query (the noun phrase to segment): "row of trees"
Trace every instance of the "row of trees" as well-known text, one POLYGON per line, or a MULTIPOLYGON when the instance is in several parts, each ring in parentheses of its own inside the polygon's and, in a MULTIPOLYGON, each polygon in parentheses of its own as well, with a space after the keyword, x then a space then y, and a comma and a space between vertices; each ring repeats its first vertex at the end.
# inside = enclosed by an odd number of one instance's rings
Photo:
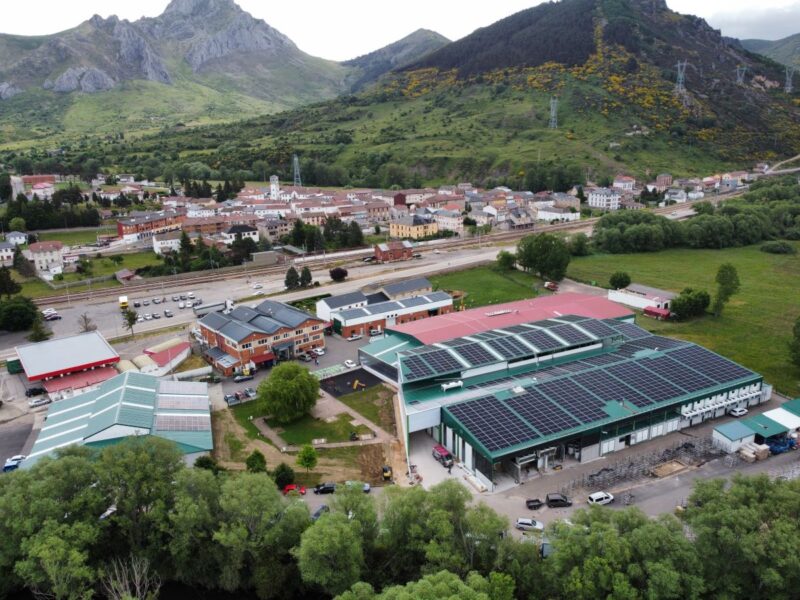
POLYGON ((57 199, 63 190, 58 190, 50 201, 43 201, 34 196, 33 200, 29 200, 24 194, 19 194, 16 199, 8 202, 5 213, 0 219, 0 223, 8 231, 11 223, 16 218, 21 218, 29 229, 45 229, 79 227, 94 227, 99 225, 101 221, 99 213, 95 206, 81 196, 81 200, 74 202, 70 201, 64 202, 57 199))
POLYGON ((564 278, 571 258, 571 253, 568 244, 558 237, 550 234, 529 235, 518 241, 516 254, 505 251, 501 251, 498 255, 497 260, 498 267, 502 270, 512 270, 518 265, 524 269, 547 279, 558 281, 564 278))
POLYGON ((173 442, 143 435, 100 450, 83 447, 62 448, 59 459, 43 458, 31 468, 0 477, 0 595, 26 588, 40 596, 61 599, 87 598, 109 586, 132 587, 131 570, 147 588, 129 597, 154 599, 162 582, 177 582, 196 588, 257 595, 261 599, 339 596, 343 600, 452 597, 499 600, 561 598, 592 600, 599 598, 635 599, 793 597, 800 582, 800 560, 792 549, 800 531, 800 482, 738 477, 728 484, 719 480, 699 480, 680 519, 668 514, 653 520, 634 508, 618 511, 598 507, 575 512, 570 522, 556 521, 545 532, 554 552, 542 560, 536 536, 519 540, 504 535, 510 523, 483 503, 474 504, 467 488, 451 480, 430 489, 386 487, 379 504, 357 487, 341 487, 329 502, 331 511, 312 524, 306 504, 296 497, 283 497, 260 459, 251 460, 251 472, 235 473, 217 469, 187 468, 173 442))
POLYGON ((283 237, 281 241, 299 248, 304 248, 308 252, 321 252, 327 249, 333 250, 338 249, 360 247, 364 245, 364 235, 360 226, 354 221, 346 224, 337 217, 330 217, 322 229, 314 225, 304 223, 301 218, 296 220, 290 233, 283 237))

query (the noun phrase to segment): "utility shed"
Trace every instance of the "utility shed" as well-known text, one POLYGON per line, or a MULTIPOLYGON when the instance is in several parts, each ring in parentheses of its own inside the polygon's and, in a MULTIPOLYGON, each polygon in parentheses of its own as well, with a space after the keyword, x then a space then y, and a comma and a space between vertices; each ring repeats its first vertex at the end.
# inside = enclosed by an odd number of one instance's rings
POLYGON ((766 439, 786 434, 789 430, 789 428, 771 419, 763 414, 760 414, 741 421, 745 425, 753 431, 757 435, 756 443, 761 443, 766 439))
POLYGON ((727 453, 735 453, 742 445, 753 442, 755 438, 755 433, 751 428, 739 421, 732 421, 715 427, 712 434, 712 441, 714 445, 727 453))

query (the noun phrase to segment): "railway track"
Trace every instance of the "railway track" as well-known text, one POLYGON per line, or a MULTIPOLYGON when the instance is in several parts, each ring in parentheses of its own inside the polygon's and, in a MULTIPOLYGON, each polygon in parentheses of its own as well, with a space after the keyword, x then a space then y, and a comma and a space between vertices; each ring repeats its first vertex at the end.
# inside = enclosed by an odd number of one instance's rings
MULTIPOLYGON (((193 277, 187 277, 170 281, 161 281, 145 280, 127 285, 123 288, 108 288, 45 297, 35 300, 39 304, 55 305, 85 301, 106 300, 121 294, 130 295, 148 292, 179 288, 188 289, 200 284, 241 278, 246 276, 255 277, 284 274, 289 265, 283 264, 278 266, 256 267, 236 272, 217 273, 204 271, 193 277)), ((595 217, 574 222, 540 225, 532 229, 524 229, 492 233, 476 238, 450 240, 434 245, 419 248, 418 252, 431 252, 435 250, 449 250, 495 244, 501 242, 514 241, 533 233, 544 233, 577 231, 593 228, 600 218, 595 217)), ((324 255, 318 260, 311 256, 303 265, 312 268, 325 268, 340 264, 344 261, 348 264, 355 264, 373 253, 372 249, 366 249, 356 254, 351 252, 347 257, 332 255, 329 259, 324 255)), ((664 215, 690 207, 696 203, 709 200, 701 199, 667 207, 652 209, 653 214, 664 215)), ((742 191, 709 199, 717 202, 731 199, 742 194, 742 191)))

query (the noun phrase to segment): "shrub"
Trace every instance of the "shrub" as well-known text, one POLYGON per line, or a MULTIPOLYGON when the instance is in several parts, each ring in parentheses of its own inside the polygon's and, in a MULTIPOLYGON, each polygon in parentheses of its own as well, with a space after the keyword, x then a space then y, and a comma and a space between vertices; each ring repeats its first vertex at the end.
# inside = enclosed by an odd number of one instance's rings
POLYGON ((611 275, 609 282, 611 288, 616 290, 621 289, 627 288, 631 282, 631 278, 628 273, 624 272, 616 272, 611 275))
POLYGON ((796 249, 790 243, 783 241, 771 241, 763 244, 760 248, 760 251, 775 254, 796 254, 796 249))

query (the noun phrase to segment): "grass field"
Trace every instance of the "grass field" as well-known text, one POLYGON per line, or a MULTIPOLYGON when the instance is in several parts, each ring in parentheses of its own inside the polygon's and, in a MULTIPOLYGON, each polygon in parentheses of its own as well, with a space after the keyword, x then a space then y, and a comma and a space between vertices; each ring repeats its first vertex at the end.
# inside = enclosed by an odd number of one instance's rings
MULTIPOLYGON (((695 342, 715 351, 760 373, 780 391, 791 396, 800 396, 800 369, 789 362, 787 346, 795 319, 800 315, 800 261, 796 256, 774 255, 761 252, 757 246, 720 250, 672 250, 653 254, 599 255, 572 259, 567 276, 582 281, 596 280, 600 285, 606 285, 611 274, 619 270, 628 272, 634 282, 676 291, 689 287, 704 289, 713 295, 715 274, 720 264, 730 262, 736 267, 741 281, 741 290, 730 302, 720 318, 710 316, 683 323, 660 322, 640 317, 636 321, 650 331, 695 342)), ((800 250, 800 242, 793 243, 800 250)))
POLYGON ((268 420, 268 424, 290 445, 301 445, 310 444, 312 440, 324 438, 329 442, 341 442, 348 441, 351 431, 359 434, 371 432, 365 425, 350 425, 351 416, 345 412, 337 416, 337 420, 329 423, 312 417, 308 415, 290 424, 282 425, 272 420, 268 420))
POLYGON ((461 291, 465 293, 464 306, 469 308, 530 298, 537 296, 534 283, 541 283, 539 279, 530 274, 519 271, 509 272, 501 272, 490 266, 485 266, 429 277, 435 289, 453 291, 461 291))
POLYGON ((246 431, 247 437, 254 439, 261 437, 258 431, 252 420, 263 416, 263 410, 259 408, 259 403, 255 401, 232 407, 231 410, 236 420, 246 431))
POLYGON ((109 235, 116 234, 116 227, 101 227, 93 229, 74 231, 43 231, 37 234, 39 241, 60 241, 68 246, 81 245, 96 242, 98 235, 109 235))
POLYGON ((394 433, 395 429, 394 409, 392 399, 393 393, 382 385, 376 385, 368 389, 341 396, 339 400, 388 432, 394 433))

